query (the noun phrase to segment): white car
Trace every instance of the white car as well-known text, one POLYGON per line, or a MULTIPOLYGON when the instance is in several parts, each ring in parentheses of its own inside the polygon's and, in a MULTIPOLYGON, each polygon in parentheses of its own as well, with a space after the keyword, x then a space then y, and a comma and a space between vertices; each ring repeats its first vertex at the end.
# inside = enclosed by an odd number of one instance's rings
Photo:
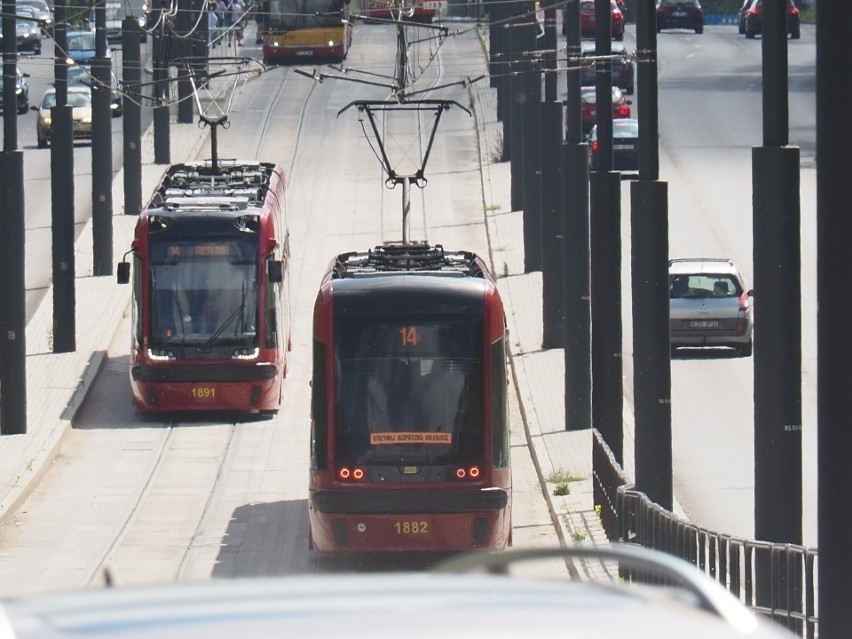
POLYGON ((3 635, 20 639, 76 639, 95 636, 113 639, 231 639, 235 637, 417 639, 421 638, 578 637, 598 639, 657 639, 676 636, 697 639, 793 639, 788 630, 751 612, 715 581, 687 562, 664 553, 628 546, 516 550, 494 553, 472 553, 425 572, 393 572, 303 575, 274 578, 216 580, 131 589, 115 588, 0 602, 3 635), (623 579, 603 583, 568 579, 565 563, 580 560, 616 562, 620 566, 670 584, 660 587, 623 579), (492 574, 519 559, 560 563, 566 579, 492 574))
POLYGON ((752 354, 753 346, 752 290, 747 290, 739 272, 731 260, 716 258, 683 258, 670 260, 669 269, 670 316, 670 336, 672 349, 691 346, 731 347, 746 358, 752 354))

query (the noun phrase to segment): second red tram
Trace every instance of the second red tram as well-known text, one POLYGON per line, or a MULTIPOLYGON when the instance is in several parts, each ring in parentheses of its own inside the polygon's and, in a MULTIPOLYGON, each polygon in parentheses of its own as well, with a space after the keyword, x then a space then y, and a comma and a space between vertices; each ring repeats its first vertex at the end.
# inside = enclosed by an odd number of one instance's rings
POLYGON ((366 253, 344 253, 333 260, 323 280, 314 308, 311 452, 309 489, 310 545, 320 551, 441 551, 504 547, 511 542, 511 479, 507 389, 505 315, 497 288, 482 259, 469 252, 446 252, 440 245, 384 245, 366 253))
MULTIPOLYGON (((132 246, 133 270, 132 334, 130 377, 133 404, 140 412, 205 410, 276 411, 280 403, 289 347, 291 314, 287 273, 289 241, 284 208, 285 184, 282 170, 276 165, 258 162, 208 161, 169 166, 150 206, 139 215, 132 246)), ((121 262, 117 271, 120 283, 130 281, 130 262, 121 262)))

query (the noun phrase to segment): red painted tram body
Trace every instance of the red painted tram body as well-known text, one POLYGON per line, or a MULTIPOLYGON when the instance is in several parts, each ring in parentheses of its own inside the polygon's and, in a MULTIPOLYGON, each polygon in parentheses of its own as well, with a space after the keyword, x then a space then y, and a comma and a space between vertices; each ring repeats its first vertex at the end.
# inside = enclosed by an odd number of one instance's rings
POLYGON ((446 253, 440 245, 385 245, 365 253, 347 253, 334 258, 324 278, 315 304, 309 502, 311 547, 321 551, 442 551, 505 547, 511 540, 511 479, 507 389, 505 316, 499 292, 482 259, 469 252, 446 253))
MULTIPOLYGON (((133 406, 144 412, 213 410, 276 411, 280 404, 290 338, 289 283, 287 277, 289 242, 284 206, 285 184, 282 170, 276 165, 258 162, 211 161, 171 165, 148 208, 139 215, 131 250, 133 265, 133 291, 130 377, 133 406)), ((121 283, 130 281, 130 262, 121 262, 117 273, 121 283)))

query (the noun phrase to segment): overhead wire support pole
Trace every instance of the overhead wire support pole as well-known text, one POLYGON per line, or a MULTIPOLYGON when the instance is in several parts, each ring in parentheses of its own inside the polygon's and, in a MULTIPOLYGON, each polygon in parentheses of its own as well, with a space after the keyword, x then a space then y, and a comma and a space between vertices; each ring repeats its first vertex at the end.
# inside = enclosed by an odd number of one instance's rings
MULTIPOLYGON (((596 427, 611 450, 616 461, 623 466, 623 390, 621 276, 621 229, 620 174, 613 171, 612 136, 612 89, 611 62, 596 62, 596 119, 598 148, 590 180, 590 271, 592 327, 592 417, 596 427)), ((595 53, 608 57, 612 52, 611 0, 595 0, 595 53)))
MULTIPOLYGON (((802 349, 801 318, 801 227, 799 147, 789 145, 787 23, 787 0, 763 0, 762 8, 763 145, 752 149, 753 189, 753 251, 754 285, 759 301, 755 317, 754 342, 754 522, 756 539, 772 542, 802 544, 802 440, 801 371, 802 349), (778 317, 785 321, 771 321, 778 317)), ((780 598, 774 594, 778 586, 768 578, 769 571, 757 571, 762 576, 755 587, 757 605, 792 605, 799 599, 794 595, 787 601, 787 594, 801 589, 796 578, 784 581, 780 598)), ((759 553, 756 562, 768 567, 772 560, 767 553, 759 553)))
POLYGON ((631 278, 632 294, 636 487, 670 512, 673 505, 672 435, 671 416, 671 355, 669 321, 668 252, 668 208, 667 183, 659 180, 658 103, 656 9, 653 0, 637 0, 636 9, 638 96, 643 115, 639 120, 639 180, 631 182, 631 278))
POLYGON ((564 391, 565 413, 565 431, 592 429, 592 383, 591 360, 589 172, 588 145, 582 140, 581 111, 581 81, 580 50, 581 32, 579 2, 573 1, 565 4, 566 56, 567 67, 566 80, 565 131, 566 140, 562 150, 562 213, 564 220, 563 255, 564 353, 565 377, 564 391))
POLYGON ((53 353, 72 352, 76 350, 76 309, 74 231, 75 214, 73 108, 68 103, 67 77, 68 61, 65 55, 67 48, 67 8, 65 0, 57 0, 57 20, 54 30, 56 56, 54 62, 56 93, 56 105, 51 110, 50 154, 51 170, 51 203, 52 207, 51 226, 52 248, 53 316, 53 353))
MULTIPOLYGON (((3 66, 4 137, 3 150, 0 154, 0 195, 4 204, 0 215, 3 231, 0 241, 0 351, 0 435, 26 434, 27 428, 26 341, 25 253, 24 158, 17 141, 17 115, 15 87, 17 61, 16 46, 16 18, 2 21, 3 42, 2 46, 3 66)), ((3 0, 2 13, 11 17, 16 14, 14 1, 3 0)))
POLYGON ((112 189, 112 115, 111 102, 112 74, 111 59, 107 57, 106 12, 105 0, 97 0, 95 7, 95 58, 92 65, 93 82, 92 87, 92 152, 91 156, 92 188, 93 275, 98 276, 113 275, 113 237, 112 216, 113 212, 112 189))

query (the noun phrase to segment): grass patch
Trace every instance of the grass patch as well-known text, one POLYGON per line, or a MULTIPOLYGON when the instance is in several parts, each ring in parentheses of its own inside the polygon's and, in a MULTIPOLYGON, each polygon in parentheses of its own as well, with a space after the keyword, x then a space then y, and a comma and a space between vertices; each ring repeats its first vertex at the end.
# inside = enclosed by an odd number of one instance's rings
POLYGON ((562 470, 558 470, 551 473, 546 479, 548 483, 555 484, 552 494, 556 496, 566 496, 570 494, 571 490, 570 484, 574 482, 580 481, 584 478, 572 474, 562 470))

